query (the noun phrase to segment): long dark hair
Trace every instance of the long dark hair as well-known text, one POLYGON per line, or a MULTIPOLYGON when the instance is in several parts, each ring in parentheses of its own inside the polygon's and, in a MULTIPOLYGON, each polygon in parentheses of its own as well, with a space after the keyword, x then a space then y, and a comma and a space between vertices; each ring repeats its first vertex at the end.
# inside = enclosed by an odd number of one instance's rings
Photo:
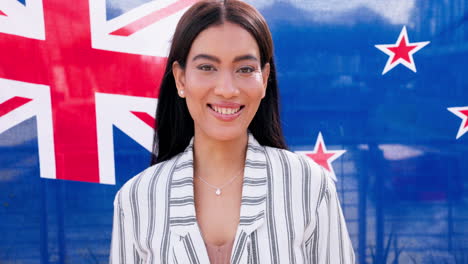
POLYGON ((188 9, 179 22, 176 28, 161 85, 156 114, 157 127, 153 143, 153 153, 151 165, 170 159, 185 149, 194 135, 194 122, 189 113, 185 100, 178 96, 172 69, 173 62, 177 61, 181 67, 185 69, 187 57, 193 42, 199 33, 211 26, 222 24, 227 21, 240 26, 249 32, 255 39, 259 47, 261 64, 262 69, 268 61, 270 65, 270 73, 265 96, 260 103, 259 108, 248 128, 258 142, 262 145, 286 149, 286 145, 281 128, 279 114, 279 99, 276 72, 273 56, 273 46, 271 34, 264 18, 255 8, 243 2, 236 0, 230 0, 222 2, 213 0, 198 2, 188 9))

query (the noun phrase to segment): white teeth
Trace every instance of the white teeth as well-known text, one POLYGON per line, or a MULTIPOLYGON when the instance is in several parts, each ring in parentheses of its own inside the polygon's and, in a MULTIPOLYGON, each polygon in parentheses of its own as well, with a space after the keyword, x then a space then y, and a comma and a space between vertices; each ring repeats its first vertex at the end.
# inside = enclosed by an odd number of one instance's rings
POLYGON ((223 108, 215 106, 212 106, 212 109, 219 113, 226 115, 228 115, 236 113, 240 110, 240 107, 233 109, 235 108, 223 108))

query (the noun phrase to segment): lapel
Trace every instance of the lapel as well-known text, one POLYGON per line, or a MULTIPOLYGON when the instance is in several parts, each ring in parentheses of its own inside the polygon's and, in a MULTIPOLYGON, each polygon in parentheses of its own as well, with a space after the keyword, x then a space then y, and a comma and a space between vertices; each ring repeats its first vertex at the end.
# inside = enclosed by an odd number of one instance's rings
POLYGON ((203 263, 209 263, 209 259, 202 236, 197 224, 194 203, 193 180, 193 137, 186 149, 181 153, 176 161, 175 167, 172 176, 169 191, 169 224, 171 232, 177 236, 173 244, 173 257, 176 259, 175 263, 190 263, 194 264, 203 263))
POLYGON ((252 134, 249 133, 249 137, 246 155, 242 193, 242 197, 240 215, 240 220, 231 256, 231 263, 247 263, 247 252, 246 247, 250 247, 250 234, 263 225, 265 219, 267 194, 267 169, 265 148, 259 144, 252 134))
MULTIPOLYGON (((169 205, 170 214, 169 221, 171 232, 179 236, 173 251, 178 259, 183 253, 178 251, 186 251, 188 259, 190 263, 209 263, 209 259, 207 253, 201 233, 197 223, 194 204, 193 181, 193 137, 187 147, 177 160, 171 181, 169 205)), ((266 208, 267 176, 265 150, 249 132, 245 163, 241 205, 240 212, 240 220, 236 234, 232 251, 231 259, 231 263, 235 263, 246 262, 245 249, 250 240, 250 234, 260 227, 264 222, 266 208)))

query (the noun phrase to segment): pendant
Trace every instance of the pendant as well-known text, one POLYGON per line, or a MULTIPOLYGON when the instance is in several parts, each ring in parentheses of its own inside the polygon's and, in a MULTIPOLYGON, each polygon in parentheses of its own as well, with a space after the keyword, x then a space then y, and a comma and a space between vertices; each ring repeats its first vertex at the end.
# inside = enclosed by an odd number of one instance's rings
POLYGON ((217 188, 215 193, 217 193, 215 194, 219 196, 221 194, 221 190, 218 188, 217 188))

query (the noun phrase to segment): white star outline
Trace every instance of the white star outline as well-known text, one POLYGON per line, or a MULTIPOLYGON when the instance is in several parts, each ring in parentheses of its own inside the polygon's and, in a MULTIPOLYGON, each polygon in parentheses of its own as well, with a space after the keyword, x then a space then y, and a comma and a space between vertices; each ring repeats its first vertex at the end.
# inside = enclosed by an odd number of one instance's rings
POLYGON ((468 117, 460 112, 463 111, 468 111, 468 106, 464 106, 466 107, 450 107, 446 109, 462 119, 462 121, 456 137, 457 140, 468 131, 468 127, 464 127, 464 126, 468 121, 468 117))
MULTIPOLYGON (((305 155, 310 154, 315 154, 319 151, 319 146, 322 145, 322 149, 324 154, 334 154, 327 161, 328 167, 331 169, 330 174, 332 178, 335 182, 337 182, 337 178, 332 165, 331 163, 341 156, 347 151, 345 150, 329 150, 327 149, 321 132, 319 132, 313 151, 295 151, 296 153, 304 155, 308 158, 313 160, 313 159, 305 155)), ((319 163, 318 166, 322 167, 319 163)), ((323 169, 327 170, 326 168, 323 169)))
POLYGON ((399 35, 397 42, 394 44, 385 44, 375 45, 375 47, 389 56, 389 57, 382 73, 382 75, 386 74, 389 71, 398 65, 402 64, 414 72, 417 72, 415 63, 412 55, 430 43, 430 41, 418 42, 411 43, 409 40, 406 28, 406 26, 403 26, 402 30, 399 35), (388 48, 398 47, 401 42, 404 36, 405 44, 407 46, 411 46, 416 45, 417 47, 408 52, 410 63, 401 58, 392 63, 393 59, 394 59, 395 53, 389 50, 388 48))

